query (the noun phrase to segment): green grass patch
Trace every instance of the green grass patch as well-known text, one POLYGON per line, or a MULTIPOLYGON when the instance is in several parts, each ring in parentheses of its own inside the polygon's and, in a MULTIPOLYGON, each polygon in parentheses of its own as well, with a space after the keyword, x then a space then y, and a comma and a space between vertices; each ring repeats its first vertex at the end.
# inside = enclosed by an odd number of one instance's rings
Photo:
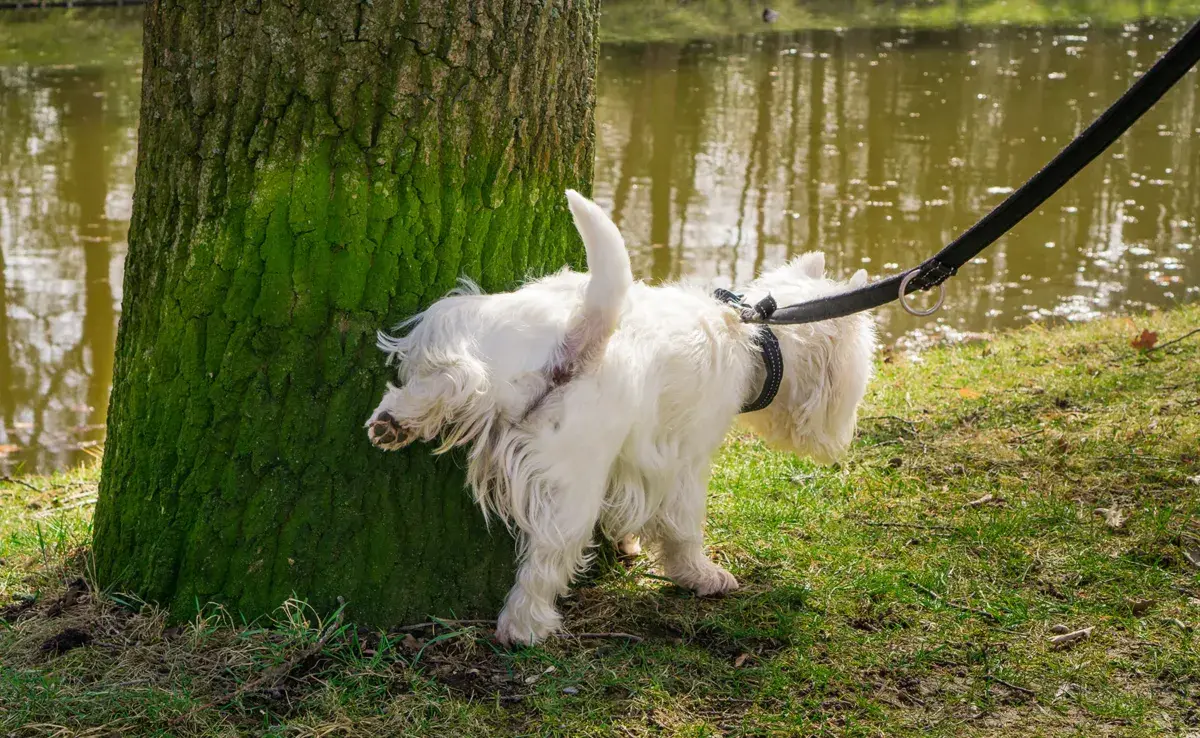
POLYGON ((571 634, 540 647, 509 652, 491 643, 487 623, 441 623, 380 633, 289 601, 271 619, 250 624, 212 604, 185 626, 168 626, 161 610, 89 587, 87 539, 96 472, 0 482, 0 726, 0 734, 72 734, 88 731, 191 736, 243 734, 649 736, 1185 735, 1200 731, 1200 567, 1200 456, 1200 334, 1145 354, 1129 345, 1143 327, 1159 332, 1159 346, 1200 326, 1200 306, 1058 329, 1033 327, 969 345, 882 356, 852 453, 838 468, 819 468, 735 434, 717 461, 711 489, 710 555, 740 578, 742 589, 723 599, 698 599, 662 579, 648 559, 609 568, 562 601, 571 634), (1051 644, 1057 626, 1092 634, 1064 649, 1051 644))
POLYGON ((611 42, 679 41, 774 31, 903 27, 915 29, 940 29, 961 26, 1063 26, 1084 24, 1113 25, 1155 19, 1192 21, 1200 10, 1200 0, 769 0, 762 2, 727 2, 715 0, 609 0, 604 4, 601 25, 602 40, 611 42), (763 22, 763 11, 769 8, 778 14, 772 23, 763 22))
MULTIPOLYGON (((961 26, 1064 26, 1084 23, 1112 25, 1149 20, 1193 20, 1200 11, 1200 0, 769 0, 765 2, 714 0, 605 0, 600 30, 602 42, 677 42, 765 32, 900 27, 919 29, 940 29, 961 26), (769 7, 779 15, 772 24, 763 22, 763 10, 769 7)), ((141 64, 141 7, 89 9, 0 11, 0 66, 122 66, 141 64)))
POLYGON ((84 66, 117 67, 140 66, 142 54, 142 7, 124 8, 27 10, 0 10, 0 66, 30 65, 40 67, 84 66))

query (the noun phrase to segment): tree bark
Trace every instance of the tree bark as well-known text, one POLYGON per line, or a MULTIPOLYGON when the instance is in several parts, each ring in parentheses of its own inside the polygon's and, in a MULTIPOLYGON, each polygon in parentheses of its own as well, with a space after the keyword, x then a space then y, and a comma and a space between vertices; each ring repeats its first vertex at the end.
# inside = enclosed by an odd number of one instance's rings
POLYGON ((157 0, 146 8, 144 80, 137 174, 107 442, 95 527, 95 559, 101 583, 171 606, 178 618, 213 600, 249 617, 270 611, 293 594, 324 610, 343 596, 357 621, 385 625, 433 615, 466 617, 495 612, 512 580, 512 543, 502 529, 489 532, 463 489, 461 465, 452 457, 432 458, 428 446, 386 455, 370 447, 363 425, 393 373, 375 346, 375 333, 431 303, 465 274, 492 291, 583 258, 562 196, 564 188, 591 189, 598 0, 358 0, 211 2, 157 0))

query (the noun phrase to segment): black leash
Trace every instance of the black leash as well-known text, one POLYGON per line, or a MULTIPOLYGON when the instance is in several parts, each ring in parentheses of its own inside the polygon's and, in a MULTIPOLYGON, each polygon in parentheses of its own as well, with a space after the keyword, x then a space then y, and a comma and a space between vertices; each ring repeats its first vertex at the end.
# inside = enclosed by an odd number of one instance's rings
POLYGON ((1117 101, 1041 170, 997 207, 932 258, 915 268, 859 289, 769 311, 743 311, 743 320, 753 323, 800 324, 840 317, 875 308, 899 299, 906 310, 916 315, 929 315, 940 307, 944 298, 944 282, 965 264, 1011 229, 1058 191, 1084 167, 1102 153, 1140 118, 1200 60, 1200 20, 1117 101), (942 285, 942 292, 936 304, 928 311, 917 311, 905 299, 906 294, 942 285))
MULTIPOLYGON (((767 407, 774 399, 780 387, 783 375, 783 363, 782 354, 778 339, 768 326, 761 325, 755 338, 761 353, 766 375, 761 390, 756 399, 743 405, 740 412, 745 413, 757 411, 767 407)), ((741 309, 743 322, 759 322, 771 316, 775 309, 775 301, 769 295, 752 307, 743 302, 742 296, 722 288, 717 288, 712 296, 719 301, 741 309), (757 320, 750 320, 751 317, 757 317, 757 320)))

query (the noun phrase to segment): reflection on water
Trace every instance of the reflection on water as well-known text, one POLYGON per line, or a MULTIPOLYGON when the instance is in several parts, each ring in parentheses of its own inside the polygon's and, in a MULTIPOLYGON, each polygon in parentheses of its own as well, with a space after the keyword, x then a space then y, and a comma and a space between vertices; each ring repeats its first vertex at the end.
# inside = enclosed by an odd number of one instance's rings
MULTIPOLYGON (((1051 157, 1155 59, 1180 30, 1146 27, 1112 30, 895 32, 891 31, 789 33, 706 43, 605 46, 600 70, 596 194, 625 231, 639 274, 650 279, 721 277, 740 285, 761 269, 809 249, 826 250, 831 268, 845 275, 862 265, 876 277, 921 261, 966 228, 1051 157)), ((0 469, 44 470, 69 466, 102 437, 132 186, 138 87, 137 58, 88 67, 0 66, 0 402, 0 469)), ((991 330, 1047 317, 1084 318, 1133 306, 1164 305, 1195 298, 1200 256, 1200 113, 1193 74, 1099 162, 949 284, 948 310, 931 319, 916 319, 888 307, 878 317, 889 337, 991 330)))
POLYGON ((113 364, 113 350, 132 183, 136 124, 137 68, 43 68, 26 66, 0 68, 0 269, 0 409, 0 468, 19 466, 26 472, 71 466, 102 439, 113 364))
MULTIPOLYGON (((1183 29, 1145 27, 1108 30, 1086 29, 908 32, 888 30, 763 36, 712 43, 604 47, 598 106, 597 198, 611 209, 637 255, 637 270, 653 279, 722 277, 741 284, 758 271, 806 250, 825 250, 831 267, 845 276, 861 266, 877 277, 921 262, 973 223, 1046 162, 1149 66, 1183 29)), ((929 320, 911 317, 892 307, 880 311, 884 333, 893 339, 916 332, 944 334, 995 329, 1053 316, 1081 319, 1130 307, 1166 305, 1196 297, 1195 276, 1200 263, 1194 220, 1200 215, 1200 116, 1194 72, 1110 152, 949 284, 948 310, 929 320)))

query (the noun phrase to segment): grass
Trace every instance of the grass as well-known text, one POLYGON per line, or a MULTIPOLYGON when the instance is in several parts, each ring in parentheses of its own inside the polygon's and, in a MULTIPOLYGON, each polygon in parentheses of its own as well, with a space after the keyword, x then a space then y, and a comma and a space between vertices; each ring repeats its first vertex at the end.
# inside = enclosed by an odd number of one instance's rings
MULTIPOLYGON (((1148 19, 1192 20, 1200 10, 1199 0, 604 0, 600 39, 605 42, 673 42, 775 31, 852 28, 897 27, 924 29, 999 25, 1048 26, 1090 23, 1113 25, 1148 19), (761 13, 768 7, 780 14, 773 24, 764 24, 761 13)), ((28 64, 39 66, 124 66, 141 62, 141 7, 92 9, 0 11, 0 66, 28 64)))
POLYGON ((140 65, 142 53, 141 39, 142 23, 142 9, 138 7, 125 8, 26 10, 0 10, 0 66, 30 65, 40 67, 69 66, 126 67, 131 64, 140 65))
POLYGON ((1143 327, 1158 331, 1161 344, 1200 325, 1200 305, 1152 315, 1056 329, 1033 327, 980 343, 882 358, 853 451, 839 468, 818 468, 735 435, 717 461, 711 489, 710 553, 738 576, 744 588, 724 599, 697 599, 660 578, 647 560, 605 571, 563 601, 569 631, 609 636, 556 639, 542 647, 506 652, 489 641, 487 624, 451 623, 379 633, 287 601, 273 619, 249 624, 213 605, 191 623, 170 627, 158 609, 87 587, 89 515, 96 470, 0 484, 0 605, 12 601, 0 623, 0 734, 347 735, 761 736, 1190 735, 1200 731, 1200 567, 1200 464, 1200 335, 1145 354, 1129 345, 1143 327), (1049 641, 1056 626, 1093 629, 1090 638, 1058 650, 1049 641), (1116 510, 1124 522, 1114 527, 1097 509, 1116 510))
POLYGON ((849 28, 902 27, 918 29, 940 29, 961 26, 1057 26, 1087 23, 1114 25, 1150 19, 1193 20, 1200 9, 1200 0, 771 0, 724 2, 717 0, 612 0, 604 4, 601 25, 602 40, 609 42, 679 41, 762 32, 849 28), (762 13, 768 7, 779 14, 771 25, 763 22, 762 13))

